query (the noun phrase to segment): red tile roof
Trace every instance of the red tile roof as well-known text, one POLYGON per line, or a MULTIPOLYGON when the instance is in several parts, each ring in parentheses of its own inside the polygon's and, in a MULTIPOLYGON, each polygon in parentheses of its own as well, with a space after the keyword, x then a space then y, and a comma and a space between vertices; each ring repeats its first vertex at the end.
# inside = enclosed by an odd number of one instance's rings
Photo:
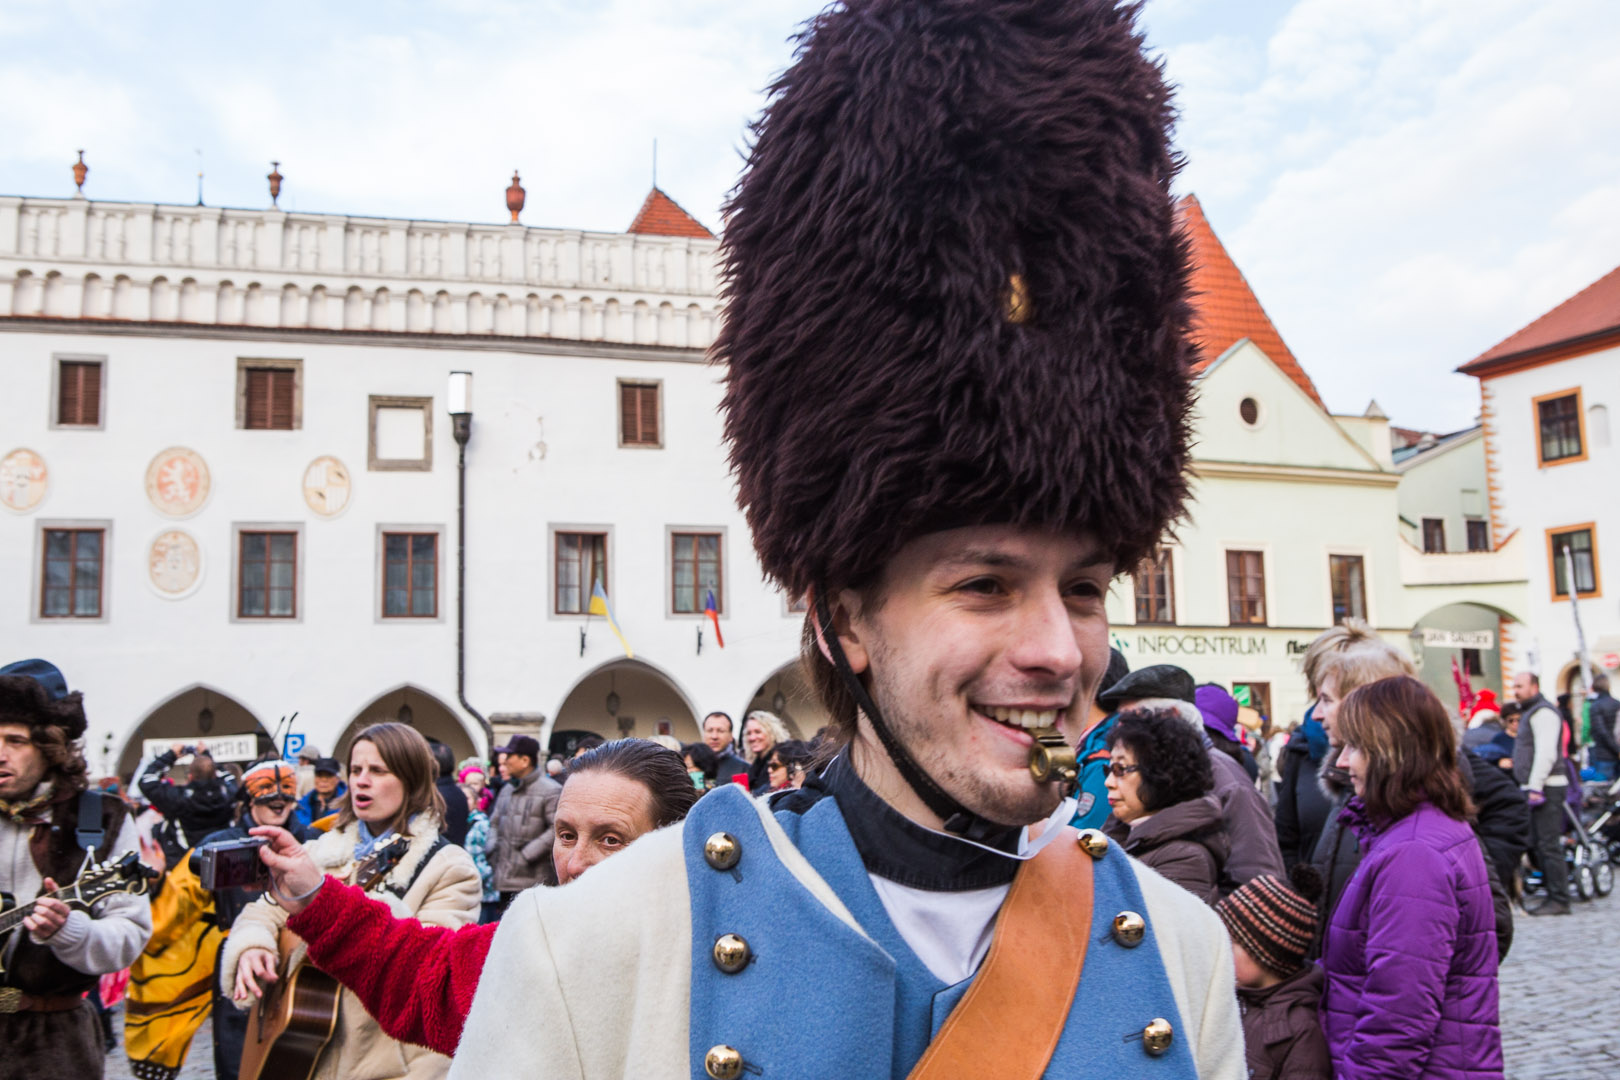
POLYGON ((1193 263, 1192 282, 1195 310, 1194 335, 1199 351, 1194 370, 1202 371, 1240 339, 1249 338, 1318 405, 1326 408, 1312 382, 1277 331, 1242 274, 1214 232, 1195 197, 1188 195, 1179 201, 1176 210, 1191 243, 1193 263))
POLYGON ((659 188, 654 187, 626 232, 656 235, 712 239, 714 235, 659 188))
POLYGON ((1522 357, 1563 346, 1577 346, 1582 340, 1620 332, 1620 266, 1461 367, 1460 371, 1470 374, 1510 357, 1522 357))

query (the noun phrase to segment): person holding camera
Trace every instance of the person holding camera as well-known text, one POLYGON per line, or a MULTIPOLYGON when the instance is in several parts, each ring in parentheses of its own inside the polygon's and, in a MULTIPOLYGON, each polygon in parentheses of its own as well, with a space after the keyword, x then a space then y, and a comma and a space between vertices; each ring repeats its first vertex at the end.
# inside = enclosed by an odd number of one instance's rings
MULTIPOLYGON (((235 824, 208 835, 190 859, 193 872, 200 872, 200 851, 207 847, 250 840, 249 830, 260 825, 283 828, 300 844, 320 835, 296 821, 297 771, 284 761, 268 761, 253 765, 242 777, 238 797, 240 810, 235 824)), ((230 999, 217 985, 213 985, 213 1043, 215 1070, 217 1080, 236 1080, 247 1029, 247 1014, 235 1008, 230 999)), ((241 911, 260 897, 263 888, 232 886, 213 889, 215 923, 227 936, 241 911)), ((222 955, 228 938, 221 941, 217 949, 222 955)))
POLYGON ((200 741, 190 746, 177 742, 169 750, 157 755, 140 776, 138 786, 142 794, 163 816, 164 822, 156 832, 168 864, 173 867, 201 838, 230 825, 234 814, 234 789, 228 778, 220 774, 204 743, 200 741), (176 785, 164 775, 188 752, 192 755, 186 785, 176 785))

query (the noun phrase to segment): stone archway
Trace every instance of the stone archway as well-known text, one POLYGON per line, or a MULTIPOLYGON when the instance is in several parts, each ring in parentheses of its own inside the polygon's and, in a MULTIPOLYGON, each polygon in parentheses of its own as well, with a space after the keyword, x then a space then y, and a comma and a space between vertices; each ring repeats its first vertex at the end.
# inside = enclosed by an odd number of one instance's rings
POLYGON ((796 658, 780 666, 763 680, 755 689, 746 707, 738 716, 739 725, 748 712, 762 710, 774 713, 783 721, 793 738, 809 741, 821 727, 829 723, 829 718, 805 675, 800 660, 796 658))
MULTIPOLYGON (((232 696, 212 686, 194 684, 177 692, 155 706, 131 730, 117 756, 116 775, 126 777, 132 775, 142 759, 145 743, 151 739, 165 745, 174 742, 193 743, 199 740, 224 740, 232 736, 255 736, 251 753, 224 753, 217 756, 219 761, 244 763, 273 750, 270 733, 255 715, 232 696)), ((106 762, 111 760, 111 734, 105 746, 85 748, 93 762, 98 751, 106 762)))
POLYGON ((1454 658, 1475 691, 1488 689, 1503 700, 1506 678, 1513 666, 1513 631, 1519 624, 1512 614, 1494 605, 1469 602, 1454 602, 1434 608, 1417 620, 1409 634, 1413 658, 1419 670, 1419 675, 1452 711, 1458 709, 1459 693, 1453 670, 1454 658))
POLYGON ((426 738, 444 743, 449 746, 458 761, 479 753, 477 746, 458 716, 435 695, 414 685, 406 684, 385 692, 363 707, 339 736, 334 746, 321 748, 346 762, 348 749, 354 737, 371 724, 388 721, 402 722, 414 728, 426 738))
POLYGON ((685 743, 700 739, 696 711, 688 695, 671 676, 647 662, 625 658, 606 663, 590 671, 575 684, 556 711, 552 731, 590 731, 609 739, 666 733, 685 743))

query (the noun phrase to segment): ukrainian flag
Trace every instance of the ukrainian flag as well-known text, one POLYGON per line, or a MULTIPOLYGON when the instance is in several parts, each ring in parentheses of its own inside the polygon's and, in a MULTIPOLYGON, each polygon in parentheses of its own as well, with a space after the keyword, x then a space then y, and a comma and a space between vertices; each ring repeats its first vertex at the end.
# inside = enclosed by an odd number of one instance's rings
POLYGON ((609 627, 618 639, 628 658, 634 659, 634 655, 616 620, 600 580, 594 583, 588 610, 589 614, 601 616, 605 618, 609 627))

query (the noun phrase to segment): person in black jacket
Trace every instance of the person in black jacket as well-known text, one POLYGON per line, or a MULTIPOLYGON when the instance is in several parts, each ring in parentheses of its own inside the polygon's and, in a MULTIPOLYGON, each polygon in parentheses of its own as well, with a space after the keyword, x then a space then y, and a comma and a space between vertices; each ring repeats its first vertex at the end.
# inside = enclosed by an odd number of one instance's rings
POLYGON ((1315 718, 1315 705, 1306 711, 1300 726, 1292 734, 1282 751, 1274 819, 1279 845, 1289 873, 1297 863, 1310 862, 1332 806, 1318 782, 1318 773, 1329 748, 1329 739, 1321 722, 1315 718))
POLYGON ((1616 732, 1616 720, 1620 715, 1620 702, 1609 694, 1609 677, 1605 674, 1597 674, 1593 680, 1593 694, 1589 703, 1589 720, 1591 743, 1590 763, 1604 781, 1613 780, 1620 765, 1620 739, 1616 732))
MULTIPOLYGON (((238 790, 239 812, 235 823, 205 836, 198 847, 246 838, 254 826, 277 826, 287 829, 300 843, 319 835, 292 818, 297 796, 297 773, 286 762, 272 761, 252 766, 244 775, 238 790)), ((249 1014, 236 1008, 228 995, 222 993, 215 979, 212 1009, 214 1060, 217 1080, 236 1080, 247 1029, 249 1014)), ((231 888, 214 891, 214 922, 228 934, 241 910, 261 896, 258 890, 231 888)), ((200 873, 200 856, 195 849, 191 857, 192 871, 200 873)), ((218 949, 222 957, 225 945, 223 940, 218 949)))
POLYGON ((139 791, 166 820, 155 832, 169 864, 174 865, 202 838, 231 824, 234 814, 235 789, 226 777, 220 775, 203 742, 190 747, 177 742, 168 751, 158 754, 139 778, 139 791), (193 755, 186 785, 175 785, 163 775, 188 751, 193 755))
POLYGON ((469 815, 470 807, 466 794, 457 782, 455 757, 448 745, 429 738, 428 743, 437 768, 435 787, 445 803, 444 823, 439 833, 453 845, 464 846, 469 827, 469 815))

